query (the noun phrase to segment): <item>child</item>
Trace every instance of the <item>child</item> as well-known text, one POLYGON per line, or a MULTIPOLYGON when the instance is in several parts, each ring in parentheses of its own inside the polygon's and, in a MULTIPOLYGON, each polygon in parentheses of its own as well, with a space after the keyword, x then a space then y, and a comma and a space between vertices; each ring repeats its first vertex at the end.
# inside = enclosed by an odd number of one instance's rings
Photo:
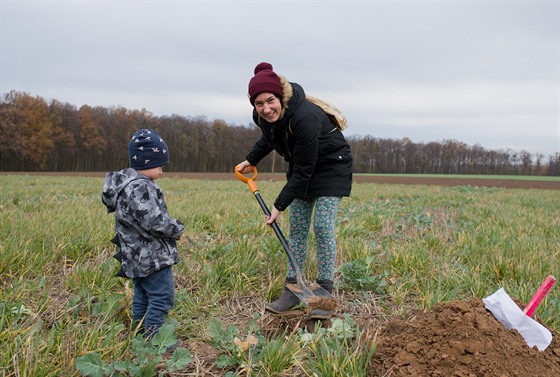
POLYGON ((116 231, 115 242, 120 248, 122 272, 127 278, 133 279, 134 293, 132 304, 132 318, 135 323, 143 322, 142 332, 146 338, 153 336, 164 323, 164 317, 174 305, 174 283, 171 265, 177 264, 179 259, 176 241, 180 238, 184 230, 183 222, 170 218, 162 190, 154 181, 163 175, 163 166, 169 164, 168 147, 155 130, 141 129, 134 134, 128 145, 130 167, 120 171, 107 173, 103 188, 102 201, 110 212, 115 212, 115 227, 116 231))

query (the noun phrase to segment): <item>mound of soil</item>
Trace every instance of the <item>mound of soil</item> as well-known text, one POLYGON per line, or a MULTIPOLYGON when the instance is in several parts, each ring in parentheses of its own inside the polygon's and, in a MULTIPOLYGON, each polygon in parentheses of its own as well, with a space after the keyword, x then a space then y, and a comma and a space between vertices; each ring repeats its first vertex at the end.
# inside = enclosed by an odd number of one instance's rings
POLYGON ((521 376, 560 376, 560 341, 558 332, 552 331, 553 339, 549 347, 541 352, 536 347, 530 348, 520 334, 515 330, 505 330, 502 324, 491 313, 486 310, 481 300, 474 299, 466 302, 456 301, 438 304, 432 310, 421 312, 409 319, 391 319, 380 331, 377 351, 372 361, 369 376, 445 376, 468 377, 491 376, 502 377, 521 376))

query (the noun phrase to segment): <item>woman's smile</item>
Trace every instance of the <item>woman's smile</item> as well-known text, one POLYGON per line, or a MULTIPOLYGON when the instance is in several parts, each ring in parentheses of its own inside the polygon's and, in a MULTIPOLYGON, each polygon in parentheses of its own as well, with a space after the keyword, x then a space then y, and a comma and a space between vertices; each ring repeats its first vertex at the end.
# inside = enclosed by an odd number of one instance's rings
POLYGON ((282 109, 282 103, 278 97, 271 93, 264 92, 259 94, 256 98, 254 102, 255 109, 260 116, 264 118, 267 122, 271 123, 275 122, 280 118, 282 109))

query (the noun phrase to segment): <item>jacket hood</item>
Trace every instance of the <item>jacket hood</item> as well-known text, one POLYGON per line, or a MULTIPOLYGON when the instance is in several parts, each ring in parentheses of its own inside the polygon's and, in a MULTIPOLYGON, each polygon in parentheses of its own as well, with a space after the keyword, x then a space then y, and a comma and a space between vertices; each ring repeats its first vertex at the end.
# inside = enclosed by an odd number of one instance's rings
POLYGON ((283 106, 287 109, 289 107, 290 101, 293 96, 293 89, 291 84, 285 76, 279 75, 280 83, 282 87, 283 96, 282 99, 283 106))
POLYGON ((135 169, 127 168, 120 171, 110 172, 106 174, 102 195, 102 201, 106 206, 109 212, 113 212, 116 210, 117 200, 120 194, 129 183, 135 180, 142 179, 149 179, 139 173, 135 169))
POLYGON ((297 107, 299 107, 306 99, 306 95, 304 89, 299 84, 290 82, 283 76, 279 76, 280 80, 283 90, 283 96, 282 101, 285 111, 283 117, 287 118, 291 118, 297 107))

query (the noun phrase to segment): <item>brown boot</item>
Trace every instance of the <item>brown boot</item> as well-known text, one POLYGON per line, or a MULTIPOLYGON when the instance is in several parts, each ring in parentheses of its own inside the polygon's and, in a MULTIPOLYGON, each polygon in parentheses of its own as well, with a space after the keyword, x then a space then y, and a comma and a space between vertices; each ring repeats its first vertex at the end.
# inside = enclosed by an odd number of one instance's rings
MULTIPOLYGON (((330 319, 332 316, 332 311, 323 310, 319 309, 312 309, 309 315, 308 319, 311 320, 323 320, 330 319)), ((333 281, 329 280, 317 280, 316 282, 324 289, 330 294, 332 294, 333 281)))
POLYGON ((300 299, 288 289, 286 288, 286 284, 296 284, 297 282, 296 278, 286 278, 284 288, 279 298, 275 301, 270 303, 265 306, 265 310, 269 311, 276 314, 280 314, 285 312, 299 304, 300 304, 300 299))

